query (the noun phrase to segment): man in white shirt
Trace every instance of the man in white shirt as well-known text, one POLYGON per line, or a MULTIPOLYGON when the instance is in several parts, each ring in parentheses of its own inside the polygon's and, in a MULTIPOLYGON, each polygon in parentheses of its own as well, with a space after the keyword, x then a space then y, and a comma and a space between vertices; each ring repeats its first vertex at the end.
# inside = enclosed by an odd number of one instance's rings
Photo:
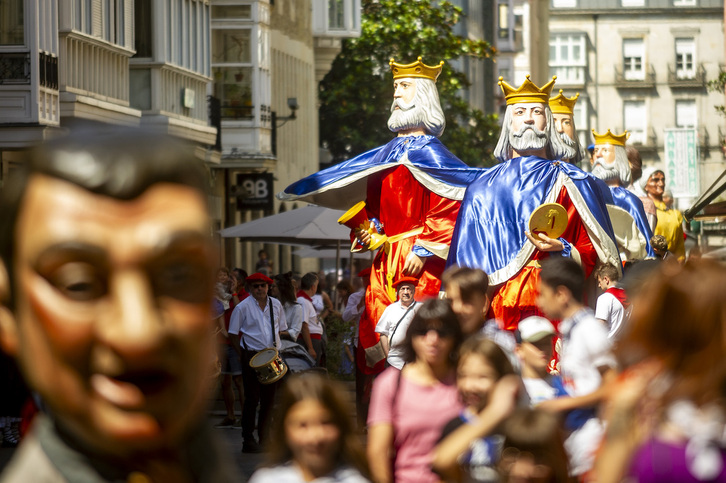
POLYGON ((405 276, 398 279, 393 285, 397 291, 398 300, 387 307, 384 311, 375 328, 375 332, 379 333, 382 346, 387 356, 388 364, 400 370, 404 365, 402 345, 409 325, 420 305, 414 300, 416 285, 418 280, 414 277, 405 276))
POLYGON ((307 324, 309 331, 312 344, 313 350, 310 354, 316 361, 316 365, 320 366, 324 355, 324 346, 322 338, 324 330, 322 322, 319 319, 318 314, 312 302, 312 296, 316 293, 319 281, 315 273, 311 272, 304 275, 301 279, 300 283, 301 287, 297 294, 297 302, 303 306, 303 322, 307 324))
POLYGON ((268 277, 260 273, 256 273, 246 278, 247 288, 251 295, 237 305, 231 316, 229 332, 233 347, 239 351, 243 369, 244 401, 242 415, 242 424, 243 452, 249 453, 260 452, 260 447, 253 434, 255 427, 255 415, 259 404, 259 414, 257 422, 258 437, 261 444, 268 435, 268 425, 278 382, 264 385, 259 382, 255 370, 249 366, 250 359, 261 350, 272 347, 280 348, 280 332, 288 329, 282 304, 276 299, 268 296, 268 288, 273 281, 268 277))

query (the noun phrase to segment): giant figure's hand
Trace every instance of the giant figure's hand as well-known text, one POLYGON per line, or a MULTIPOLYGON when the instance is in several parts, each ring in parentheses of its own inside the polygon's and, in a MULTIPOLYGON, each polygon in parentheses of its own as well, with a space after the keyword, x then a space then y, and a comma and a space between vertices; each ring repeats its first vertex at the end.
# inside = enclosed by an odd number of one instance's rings
POLYGON ((403 269, 403 275, 411 276, 415 277, 419 275, 423 268, 424 264, 424 260, 413 252, 411 252, 407 257, 403 269))
POLYGON ((529 232, 525 230, 525 234, 531 243, 534 244, 537 249, 541 251, 546 252, 560 251, 564 250, 564 244, 558 239, 554 239, 549 237, 542 233, 538 233, 536 234, 538 238, 536 238, 529 232))
MULTIPOLYGON (((361 230, 360 228, 356 228, 355 231, 356 238, 358 239, 359 243, 365 247, 369 246, 371 242, 371 234, 367 231, 361 230)), ((371 222, 371 228, 375 230, 375 226, 373 222, 371 222)))

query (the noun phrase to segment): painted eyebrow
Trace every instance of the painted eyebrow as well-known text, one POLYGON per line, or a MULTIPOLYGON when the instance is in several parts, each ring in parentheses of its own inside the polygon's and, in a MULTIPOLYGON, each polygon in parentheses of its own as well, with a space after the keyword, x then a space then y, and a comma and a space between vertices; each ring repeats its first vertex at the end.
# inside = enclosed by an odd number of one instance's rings
POLYGON ((68 241, 52 245, 43 250, 36 258, 33 267, 36 272, 42 272, 56 264, 60 264, 68 260, 83 261, 100 266, 104 266, 108 264, 108 254, 106 250, 96 245, 92 244, 75 241, 68 241))
MULTIPOLYGON (((67 241, 52 245, 43 250, 37 257, 33 265, 34 271, 41 272, 55 264, 60 264, 68 260, 82 261, 101 266, 106 266, 110 264, 108 251, 104 248, 97 245, 75 241, 67 241)), ((208 237, 201 233, 193 230, 184 230, 173 233, 161 243, 154 247, 151 253, 145 259, 145 264, 163 257, 171 250, 178 250, 203 248, 208 245, 208 237)))

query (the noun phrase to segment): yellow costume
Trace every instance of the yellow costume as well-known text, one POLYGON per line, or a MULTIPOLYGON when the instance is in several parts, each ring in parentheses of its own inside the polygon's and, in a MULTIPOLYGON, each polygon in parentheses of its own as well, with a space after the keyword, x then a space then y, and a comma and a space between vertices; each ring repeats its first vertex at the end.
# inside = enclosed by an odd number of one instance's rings
POLYGON ((685 250, 683 226, 683 216, 681 212, 675 209, 667 209, 666 205, 661 201, 653 200, 656 207, 657 215, 657 223, 654 234, 664 236, 668 244, 668 250, 674 254, 680 262, 685 259, 685 250))

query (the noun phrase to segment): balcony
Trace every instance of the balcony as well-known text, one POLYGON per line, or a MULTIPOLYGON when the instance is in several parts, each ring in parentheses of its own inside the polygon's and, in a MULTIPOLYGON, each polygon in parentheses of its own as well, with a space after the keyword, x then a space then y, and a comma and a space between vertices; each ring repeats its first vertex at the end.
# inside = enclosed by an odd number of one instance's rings
POLYGON ((639 152, 651 155, 657 153, 658 145, 658 138, 655 129, 652 127, 648 127, 644 132, 638 133, 634 132, 629 140, 629 144, 631 144, 638 149, 639 152))
POLYGON ((668 64, 668 83, 671 88, 682 88, 701 89, 705 87, 706 83, 706 72, 703 64, 699 64, 694 69, 689 72, 675 69, 675 64, 668 64))
POLYGON ((656 75, 652 64, 648 64, 647 70, 640 72, 632 72, 630 71, 624 74, 622 65, 615 66, 615 86, 619 89, 655 89, 656 83, 656 75))

